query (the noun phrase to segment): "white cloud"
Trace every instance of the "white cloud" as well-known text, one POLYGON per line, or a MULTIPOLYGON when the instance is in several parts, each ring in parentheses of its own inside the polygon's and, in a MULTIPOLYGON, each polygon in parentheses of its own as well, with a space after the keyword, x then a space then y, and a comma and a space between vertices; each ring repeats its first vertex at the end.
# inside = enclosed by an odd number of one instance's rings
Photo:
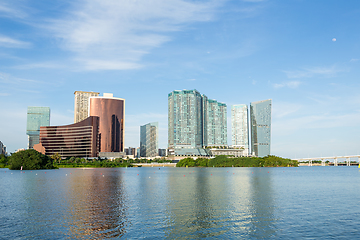
POLYGON ((53 21, 51 25, 47 27, 60 41, 62 47, 67 50, 75 54, 74 60, 79 62, 83 69, 88 70, 111 70, 132 69, 142 67, 139 62, 144 55, 149 53, 152 49, 160 46, 172 39, 167 35, 171 32, 183 30, 185 25, 195 22, 208 21, 212 19, 213 11, 220 1, 215 0, 206 2, 190 2, 182 0, 125 1, 101 0, 84 0, 74 4, 74 8, 68 16, 64 19, 53 21))
POLYGON ((300 81, 287 81, 289 82, 284 82, 279 84, 277 83, 273 84, 273 86, 276 90, 277 89, 285 87, 291 88, 293 89, 298 88, 301 83, 300 81))
POLYGON ((11 94, 7 93, 0 93, 1 98, 2 97, 5 96, 9 96, 11 94))
POLYGON ((17 1, 11 0, 13 1, 9 1, 3 0, 2 1, 0 4, 0 16, 6 17, 9 18, 18 18, 20 19, 26 17, 27 15, 25 12, 19 9, 19 5, 23 5, 17 1))
POLYGON ((31 43, 18 40, 11 38, 6 36, 0 35, 0 47, 17 48, 27 48, 31 46, 31 43))
POLYGON ((335 38, 333 38, 332 41, 334 42, 338 39, 335 38))
POLYGON ((42 63, 37 63, 27 64, 15 66, 12 68, 24 70, 31 69, 41 68, 50 69, 64 68, 65 66, 60 64, 48 62, 40 62, 42 63))
POLYGON ((344 69, 343 69, 334 65, 330 67, 321 67, 305 68, 301 69, 303 70, 288 71, 284 71, 282 72, 286 73, 287 77, 291 79, 292 78, 309 78, 315 76, 333 77, 334 76, 338 73, 343 72, 348 70, 344 69))

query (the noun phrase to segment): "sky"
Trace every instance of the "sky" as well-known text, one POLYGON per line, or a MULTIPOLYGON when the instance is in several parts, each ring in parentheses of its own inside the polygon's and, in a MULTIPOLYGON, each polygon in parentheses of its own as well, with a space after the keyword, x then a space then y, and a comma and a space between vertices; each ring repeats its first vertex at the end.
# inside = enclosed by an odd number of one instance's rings
POLYGON ((172 90, 196 89, 207 97, 228 104, 228 144, 231 145, 231 105, 243 104, 272 98, 272 117, 271 154, 291 158, 321 157, 360 154, 360 1, 356 0, 311 0, 116 0, 55 0, 49 1, 27 0, 1 0, 0 8, 0 139, 7 147, 8 152, 27 147, 26 122, 27 106, 45 106, 51 109, 50 125, 65 125, 74 123, 74 91, 93 91, 103 93, 111 93, 126 100, 125 147, 139 147, 140 126, 152 122, 159 122, 159 148, 167 148, 167 96, 172 90))

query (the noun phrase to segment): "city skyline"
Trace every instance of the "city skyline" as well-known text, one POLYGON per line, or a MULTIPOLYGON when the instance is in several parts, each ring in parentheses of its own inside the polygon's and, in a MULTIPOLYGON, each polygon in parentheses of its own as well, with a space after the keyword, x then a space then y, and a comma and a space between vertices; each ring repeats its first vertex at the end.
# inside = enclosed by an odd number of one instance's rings
MULTIPOLYGON (((358 44, 360 37, 356 31, 360 26, 360 2, 353 0, 346 1, 330 0, 325 3, 313 1, 243 0, 236 1, 224 0, 195 1, 175 0, 157 0, 149 2, 123 1, 76 0, 69 2, 55 0, 50 3, 35 1, 3 0, 0 4, 0 84, 0 99, 3 114, 0 119, 0 141, 6 145, 8 153, 26 147, 28 140, 25 131, 27 106, 47 106, 51 108, 51 125, 65 125, 74 121, 74 90, 93 92, 111 92, 127 101, 126 110, 125 147, 138 146, 140 131, 139 127, 149 122, 159 122, 159 148, 167 148, 167 94, 175 89, 195 89, 224 102, 229 106, 256 101, 260 99, 272 99, 272 121, 271 154, 293 158, 359 154, 360 113, 358 92, 360 88, 360 51, 358 44)), ((228 120, 227 133, 228 145, 231 141, 231 124, 228 120)), ((228 109, 227 118, 232 116, 228 109)))

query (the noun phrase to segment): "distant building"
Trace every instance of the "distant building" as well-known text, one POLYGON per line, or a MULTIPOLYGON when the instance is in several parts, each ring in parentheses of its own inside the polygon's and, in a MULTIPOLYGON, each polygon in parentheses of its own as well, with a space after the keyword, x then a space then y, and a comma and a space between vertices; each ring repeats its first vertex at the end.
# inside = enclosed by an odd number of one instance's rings
POLYGON ((248 120, 248 106, 245 104, 240 104, 238 105, 233 105, 231 109, 231 115, 232 137, 232 145, 235 147, 239 147, 243 148, 243 154, 247 155, 250 153, 249 150, 249 141, 248 120))
POLYGON ((140 156, 143 157, 153 157, 158 156, 158 122, 152 122, 154 123, 149 123, 140 127, 140 156))
POLYGON ((89 100, 90 104, 89 109, 90 109, 89 114, 91 116, 96 116, 100 118, 99 125, 100 152, 124 152, 124 136, 125 114, 125 99, 117 98, 113 97, 113 94, 109 93, 104 93, 103 97, 90 97, 89 100))
POLYGON ((74 123, 76 123, 88 118, 89 114, 89 98, 92 97, 99 96, 99 93, 97 92, 91 92, 79 91, 75 91, 74 93, 75 97, 74 114, 74 123))
POLYGON ((180 156, 209 156, 209 152, 203 147, 215 145, 227 145, 227 115, 226 104, 208 99, 205 95, 201 95, 197 90, 184 90, 180 91, 176 90, 168 94, 168 146, 169 150, 168 155, 180 156))
POLYGON ((48 107, 28 107, 27 112, 27 130, 26 132, 28 136, 28 147, 29 149, 33 148, 34 145, 39 143, 39 139, 40 129, 41 126, 49 126, 50 124, 50 108, 48 107))
POLYGON ((2 154, 6 155, 6 147, 0 140, 0 154, 2 154))
POLYGON ((46 155, 52 155, 58 153, 63 157, 97 157, 99 153, 99 117, 91 116, 80 122, 69 125, 61 126, 54 126, 40 127, 40 143, 34 146, 34 149, 46 155))
POLYGON ((216 148, 217 147, 211 148, 210 146, 210 151, 212 156, 226 155, 227 156, 239 157, 248 156, 248 154, 244 152, 244 149, 240 147, 230 147, 222 146, 224 147, 220 147, 216 148))
POLYGON ((167 149, 158 149, 158 156, 162 157, 166 157, 168 154, 167 153, 167 149))
POLYGON ((256 102, 252 102, 250 105, 251 131, 251 150, 254 155, 261 157, 265 156, 270 155, 271 131, 271 110, 272 100, 270 99, 256 102))
POLYGON ((129 148, 125 148, 125 155, 130 156, 135 158, 136 156, 136 148, 128 147, 129 148))

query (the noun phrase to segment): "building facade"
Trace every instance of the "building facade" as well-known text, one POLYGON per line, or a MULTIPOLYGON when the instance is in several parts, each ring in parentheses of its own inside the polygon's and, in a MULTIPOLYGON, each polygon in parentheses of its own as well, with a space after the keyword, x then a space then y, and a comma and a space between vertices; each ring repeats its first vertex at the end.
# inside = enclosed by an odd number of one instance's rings
POLYGON ((33 148, 34 145, 39 143, 40 127, 43 126, 49 126, 50 124, 50 108, 48 107, 28 107, 27 112, 27 129, 26 133, 28 136, 28 147, 29 149, 33 148))
POLYGON ((174 91, 168 94, 168 144, 169 148, 201 148, 203 145, 203 121, 202 98, 201 94, 196 90, 183 90, 181 91, 174 91))
POLYGON ((140 156, 143 157, 154 157, 158 156, 158 122, 152 122, 154 123, 149 123, 140 127, 140 156))
POLYGON ((0 140, 0 156, 1 154, 6 155, 6 147, 0 140))
POLYGON ((177 91, 177 90, 168 94, 168 146, 169 150, 168 155, 209 156, 208 150, 202 149, 206 146, 221 145, 227 145, 227 109, 226 104, 218 102, 215 100, 209 100, 205 95, 201 95, 197 90, 187 90, 177 91))
POLYGON ((226 104, 218 102, 215 100, 208 99, 204 94, 203 96, 203 112, 204 118, 203 116, 204 122, 203 120, 204 125, 203 130, 204 134, 203 139, 203 146, 223 146, 227 145, 227 108, 226 104))
POLYGON ((46 155, 52 155, 58 153, 63 157, 97 157, 99 152, 99 117, 93 116, 80 122, 69 125, 61 126, 44 126, 40 127, 40 143, 34 146, 34 149, 46 155))
POLYGON ((125 107, 125 100, 120 98, 113 97, 113 94, 105 93, 104 92, 104 96, 92 97, 89 98, 90 107, 89 114, 91 116, 95 116, 100 117, 99 126, 100 152, 124 152, 124 143, 125 107))
POLYGON ((244 149, 244 155, 248 155, 250 153, 249 151, 249 147, 248 114, 248 106, 245 104, 239 104, 237 105, 233 105, 231 109, 231 115, 232 137, 232 145, 235 147, 240 147, 244 149))
POLYGON ((75 97, 74 114, 74 123, 76 123, 88 118, 89 114, 89 98, 92 97, 99 96, 99 93, 97 92, 76 91, 75 91, 74 93, 75 97))
POLYGON ((250 105, 251 132, 251 150, 253 155, 261 157, 265 156, 270 155, 271 133, 271 114, 272 100, 270 99, 256 102, 252 102, 250 105))

